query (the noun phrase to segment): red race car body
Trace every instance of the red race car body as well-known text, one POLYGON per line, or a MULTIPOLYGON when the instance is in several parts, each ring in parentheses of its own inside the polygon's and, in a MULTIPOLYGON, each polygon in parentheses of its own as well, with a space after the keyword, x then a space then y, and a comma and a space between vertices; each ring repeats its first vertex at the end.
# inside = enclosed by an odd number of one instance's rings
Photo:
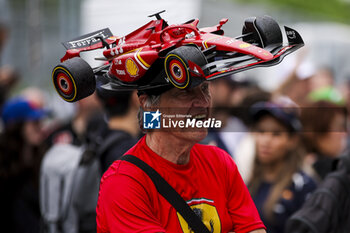
MULTIPOLYGON (((196 77, 203 80, 211 80, 258 66, 269 66, 279 63, 283 57, 301 47, 304 43, 300 36, 295 30, 285 27, 289 44, 283 45, 282 33, 277 23, 271 17, 250 18, 245 21, 242 35, 235 38, 223 36, 224 32, 221 28, 228 20, 223 18, 216 26, 198 29, 198 18, 179 25, 168 25, 166 21, 159 16, 160 12, 153 15, 157 18, 151 21, 138 29, 123 37, 114 36, 108 28, 97 31, 67 42, 63 43, 67 50, 65 55, 61 60, 62 64, 71 59, 80 56, 80 52, 104 48, 103 56, 95 59, 105 61, 105 65, 92 69, 95 76, 103 75, 109 77, 108 89, 145 89, 160 85, 165 85, 170 83, 179 88, 185 88, 191 85, 191 78, 196 77), (149 76, 155 76, 155 70, 164 66, 166 73, 164 80, 157 80, 153 82, 149 76), (202 58, 198 60, 193 53, 202 58), (151 82, 144 82, 143 79, 151 80, 151 82)), ((63 69, 54 69, 53 76, 55 86, 60 95, 64 94, 67 101, 67 83, 73 83, 77 90, 76 82, 71 80, 75 78, 73 74, 80 71, 69 72, 69 67, 64 66, 63 69), (60 76, 62 81, 57 81, 60 76)), ((76 97, 68 99, 75 101, 76 97)))

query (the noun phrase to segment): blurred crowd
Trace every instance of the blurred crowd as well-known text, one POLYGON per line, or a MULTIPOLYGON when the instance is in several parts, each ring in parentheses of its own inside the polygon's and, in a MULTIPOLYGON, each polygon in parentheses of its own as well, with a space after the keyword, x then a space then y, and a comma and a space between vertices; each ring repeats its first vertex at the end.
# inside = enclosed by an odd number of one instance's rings
MULTIPOLYGON (((269 92, 260 88, 256 83, 233 76, 216 80, 210 83, 212 99, 212 115, 223 122, 222 128, 218 130, 209 130, 208 136, 202 143, 215 145, 225 150, 233 157, 257 207, 261 217, 269 232, 282 233, 287 219, 301 207, 308 195, 314 191, 327 174, 333 170, 332 162, 346 151, 349 139, 347 130, 350 84, 345 79, 340 87, 335 85, 333 71, 328 67, 315 68, 307 77, 299 75, 299 65, 295 66, 290 74, 276 90, 269 92)), ((137 117, 139 106, 136 92, 106 93, 98 90, 91 96, 76 103, 74 115, 68 121, 59 121, 50 109, 42 91, 32 86, 14 94, 14 87, 21 77, 11 66, 1 63, 0 72, 0 104, 1 114, 0 147, 0 200, 1 204, 0 217, 3 232, 42 232, 42 221, 39 200, 39 187, 40 167, 46 152, 56 144, 86 145, 91 141, 102 141, 114 132, 125 135, 100 157, 102 172, 106 170, 110 164, 135 144, 142 134, 137 117)), ((0 53, 6 40, 8 30, 5 25, 0 25, 0 53)))

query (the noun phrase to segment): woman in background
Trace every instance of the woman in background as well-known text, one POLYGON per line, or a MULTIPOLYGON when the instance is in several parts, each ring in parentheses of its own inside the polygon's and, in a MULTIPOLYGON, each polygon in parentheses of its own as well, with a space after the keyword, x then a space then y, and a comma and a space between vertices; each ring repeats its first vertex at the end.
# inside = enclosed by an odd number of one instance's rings
POLYGON ((262 220, 267 228, 267 232, 272 233, 283 233, 286 221, 290 215, 300 208, 309 193, 313 191, 316 187, 314 181, 308 176, 300 170, 303 157, 303 151, 299 145, 299 133, 301 129, 301 125, 297 115, 297 108, 287 108, 286 105, 269 102, 261 102, 254 105, 252 108, 253 117, 255 122, 254 130, 254 134, 256 145, 256 153, 254 162, 252 175, 248 187, 262 220))
POLYGON ((4 128, 0 135, 0 191, 0 202, 1 209, 0 214, 1 228, 1 232, 40 232, 40 217, 38 188, 40 164, 44 149, 42 145, 44 137, 41 124, 41 120, 46 116, 46 111, 24 98, 17 97, 9 100, 5 103, 2 110, 1 117, 4 128))
POLYGON ((334 169, 334 163, 341 154, 345 151, 347 144, 347 112, 344 104, 340 103, 336 103, 326 100, 320 100, 310 104, 309 107, 302 110, 301 119, 304 126, 303 141, 308 154, 305 161, 304 166, 305 171, 318 183, 322 181, 326 176, 329 173, 334 169))

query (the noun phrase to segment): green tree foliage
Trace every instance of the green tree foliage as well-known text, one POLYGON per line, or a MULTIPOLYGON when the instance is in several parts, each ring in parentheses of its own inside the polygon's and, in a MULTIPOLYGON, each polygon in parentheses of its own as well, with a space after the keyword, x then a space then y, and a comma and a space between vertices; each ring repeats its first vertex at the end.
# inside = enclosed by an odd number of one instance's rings
POLYGON ((350 24, 350 0, 234 0, 239 2, 248 3, 254 3, 265 4, 270 5, 274 7, 281 7, 283 10, 298 11, 298 13, 304 14, 315 20, 328 20, 340 22, 350 24))

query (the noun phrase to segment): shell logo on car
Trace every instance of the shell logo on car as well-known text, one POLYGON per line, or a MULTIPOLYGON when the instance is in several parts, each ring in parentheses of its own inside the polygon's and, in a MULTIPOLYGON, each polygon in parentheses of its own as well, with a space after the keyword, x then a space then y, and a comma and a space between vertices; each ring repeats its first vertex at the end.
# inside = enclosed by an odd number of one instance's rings
POLYGON ((246 43, 242 43, 238 46, 241 48, 247 48, 251 46, 250 44, 246 43))
POLYGON ((134 77, 137 76, 138 76, 139 69, 138 68, 138 67, 134 61, 130 58, 126 60, 126 70, 129 75, 134 77))

